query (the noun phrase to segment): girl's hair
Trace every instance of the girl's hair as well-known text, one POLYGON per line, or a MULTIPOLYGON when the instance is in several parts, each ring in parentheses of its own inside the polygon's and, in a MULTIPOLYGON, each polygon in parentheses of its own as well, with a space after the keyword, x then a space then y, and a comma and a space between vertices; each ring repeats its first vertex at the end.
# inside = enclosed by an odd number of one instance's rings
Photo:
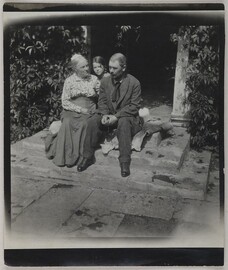
POLYGON ((105 59, 104 58, 100 56, 97 56, 93 58, 93 63, 97 63, 103 65, 105 69, 106 72, 107 69, 107 65, 106 67, 105 59))

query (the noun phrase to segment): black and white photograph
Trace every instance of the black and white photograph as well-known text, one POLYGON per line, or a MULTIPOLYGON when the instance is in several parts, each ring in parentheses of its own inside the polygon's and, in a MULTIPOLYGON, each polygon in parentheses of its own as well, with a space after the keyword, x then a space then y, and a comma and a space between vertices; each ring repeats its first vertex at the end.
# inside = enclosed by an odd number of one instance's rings
POLYGON ((132 266, 164 266, 168 265, 197 266, 223 266, 224 252, 224 84, 225 26, 224 5, 219 3, 189 4, 151 4, 121 3, 117 4, 35 3, 10 2, 3 5, 4 111, 4 168, 5 230, 4 237, 5 263, 10 266, 132 266))

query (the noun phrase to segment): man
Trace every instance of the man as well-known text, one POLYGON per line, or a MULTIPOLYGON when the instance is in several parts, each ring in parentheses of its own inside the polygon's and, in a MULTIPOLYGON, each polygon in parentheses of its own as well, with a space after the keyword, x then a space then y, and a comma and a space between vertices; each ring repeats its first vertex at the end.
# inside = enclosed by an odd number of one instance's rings
POLYGON ((126 72, 126 57, 120 53, 115 53, 110 59, 109 64, 110 76, 102 79, 100 89, 97 113, 92 116, 88 121, 88 125, 84 144, 83 159, 77 168, 79 172, 86 170, 93 163, 94 157, 94 153, 105 126, 113 128, 117 128, 117 136, 119 143, 119 159, 122 177, 130 176, 131 148, 132 137, 142 128, 142 124, 140 120, 138 111, 139 111, 141 99, 141 87, 139 81, 134 77, 126 72))

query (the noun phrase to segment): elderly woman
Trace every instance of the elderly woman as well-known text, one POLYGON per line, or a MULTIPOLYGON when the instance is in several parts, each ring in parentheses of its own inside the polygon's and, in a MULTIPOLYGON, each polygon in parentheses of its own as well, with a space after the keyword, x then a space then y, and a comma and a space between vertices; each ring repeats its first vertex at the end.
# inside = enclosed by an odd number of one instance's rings
POLYGON ((82 55, 76 54, 71 57, 71 65, 74 72, 71 76, 66 79, 64 85, 62 95, 62 104, 63 110, 61 116, 61 126, 57 134, 49 134, 46 139, 45 146, 46 154, 49 159, 53 159, 53 163, 58 166, 64 166, 71 167, 75 165, 79 162, 82 152, 83 142, 84 142, 87 120, 96 108, 96 102, 99 89, 99 81, 96 76, 90 74, 87 60, 82 55))

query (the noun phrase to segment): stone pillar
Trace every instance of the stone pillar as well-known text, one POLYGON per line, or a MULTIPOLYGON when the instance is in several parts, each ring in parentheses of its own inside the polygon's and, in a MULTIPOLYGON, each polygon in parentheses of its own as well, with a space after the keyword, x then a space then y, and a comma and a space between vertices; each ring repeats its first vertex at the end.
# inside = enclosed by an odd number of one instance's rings
POLYGON ((176 63, 175 80, 174 87, 173 106, 173 110, 171 114, 171 122, 172 120, 174 126, 185 126, 189 123, 190 119, 188 115, 189 110, 189 106, 185 104, 184 103, 185 98, 187 97, 187 93, 185 88, 186 84, 186 69, 188 65, 189 53, 189 41, 188 37, 184 37, 178 41, 177 58, 176 63))
POLYGON ((88 46, 88 53, 87 57, 90 67, 92 63, 91 54, 91 26, 82 26, 82 27, 84 31, 84 36, 86 43, 88 46))

